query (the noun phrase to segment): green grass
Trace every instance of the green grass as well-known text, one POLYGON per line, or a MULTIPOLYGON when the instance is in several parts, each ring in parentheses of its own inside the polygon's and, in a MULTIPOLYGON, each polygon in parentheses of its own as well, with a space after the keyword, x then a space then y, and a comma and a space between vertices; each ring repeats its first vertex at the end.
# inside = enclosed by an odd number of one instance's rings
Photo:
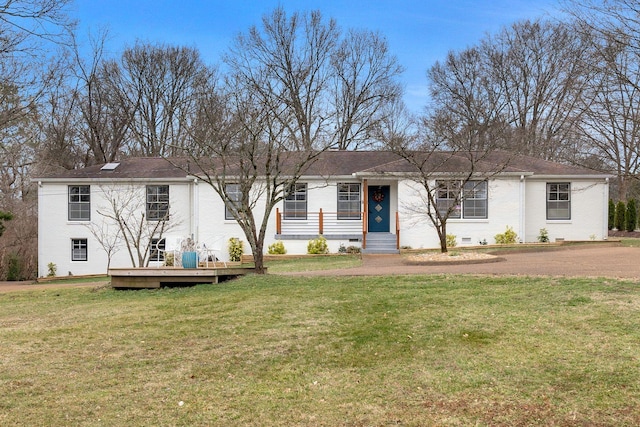
POLYGON ((361 266, 361 258, 359 254, 357 255, 338 255, 316 256, 293 258, 287 258, 280 260, 271 260, 266 263, 269 273, 280 273, 300 271, 326 270, 335 269, 341 269, 361 266))
POLYGON ((602 425, 631 426, 640 425, 640 288, 635 281, 508 277, 428 276, 301 278, 272 275, 247 277, 222 284, 150 291, 92 290, 88 288, 0 293, 0 425, 165 426, 320 426, 425 426, 602 425))

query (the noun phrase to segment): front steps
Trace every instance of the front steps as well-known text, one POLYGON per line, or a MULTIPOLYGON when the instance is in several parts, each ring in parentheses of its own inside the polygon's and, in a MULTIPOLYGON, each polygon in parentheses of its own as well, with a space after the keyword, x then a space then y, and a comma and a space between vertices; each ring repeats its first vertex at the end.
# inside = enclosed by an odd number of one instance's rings
POLYGON ((364 254, 397 254, 401 252, 397 249, 396 240, 396 235, 391 233, 379 233, 371 232, 366 234, 366 248, 361 251, 364 254))

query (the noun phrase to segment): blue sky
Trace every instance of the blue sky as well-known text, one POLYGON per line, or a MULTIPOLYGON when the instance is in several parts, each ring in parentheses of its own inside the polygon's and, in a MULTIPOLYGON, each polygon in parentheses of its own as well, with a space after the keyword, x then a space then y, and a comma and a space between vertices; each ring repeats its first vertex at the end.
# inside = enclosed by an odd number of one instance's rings
POLYGON ((70 13, 79 21, 79 40, 86 39, 89 32, 95 33, 101 28, 108 28, 111 37, 108 44, 109 52, 119 54, 123 48, 134 44, 136 40, 181 45, 198 48, 207 63, 216 64, 234 36, 261 22, 262 16, 280 5, 289 13, 319 9, 327 17, 335 18, 341 28, 355 28, 377 30, 387 37, 391 50, 406 69, 402 79, 406 90, 405 101, 412 111, 419 112, 429 100, 426 91, 426 70, 437 61, 443 59, 450 50, 457 51, 476 44, 484 35, 494 33, 518 20, 557 16, 558 0, 347 0, 173 0, 77 0, 70 13))

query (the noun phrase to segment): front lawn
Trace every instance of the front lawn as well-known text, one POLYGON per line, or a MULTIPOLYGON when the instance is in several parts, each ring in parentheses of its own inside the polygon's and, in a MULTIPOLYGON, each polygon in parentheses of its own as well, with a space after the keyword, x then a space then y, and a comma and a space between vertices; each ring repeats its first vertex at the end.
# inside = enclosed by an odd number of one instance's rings
POLYGON ((100 288, 35 290, 0 294, 0 424, 16 426, 50 425, 126 426, 280 426, 485 425, 498 426, 529 425, 640 425, 640 288, 636 282, 613 280, 464 276, 333 277, 251 276, 222 284, 148 291, 117 291, 100 288))

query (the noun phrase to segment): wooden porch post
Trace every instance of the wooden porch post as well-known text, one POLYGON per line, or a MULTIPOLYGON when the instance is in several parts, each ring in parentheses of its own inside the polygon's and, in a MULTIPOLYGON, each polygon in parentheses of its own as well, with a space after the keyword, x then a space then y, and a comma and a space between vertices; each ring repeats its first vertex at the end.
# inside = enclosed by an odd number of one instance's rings
POLYGON ((319 235, 323 235, 323 212, 322 208, 320 208, 319 213, 319 235))
POLYGON ((276 234, 281 234, 281 214, 278 207, 277 209, 276 207, 276 234))
POLYGON ((399 214, 396 210, 396 249, 400 250, 400 229, 399 218, 399 214))

